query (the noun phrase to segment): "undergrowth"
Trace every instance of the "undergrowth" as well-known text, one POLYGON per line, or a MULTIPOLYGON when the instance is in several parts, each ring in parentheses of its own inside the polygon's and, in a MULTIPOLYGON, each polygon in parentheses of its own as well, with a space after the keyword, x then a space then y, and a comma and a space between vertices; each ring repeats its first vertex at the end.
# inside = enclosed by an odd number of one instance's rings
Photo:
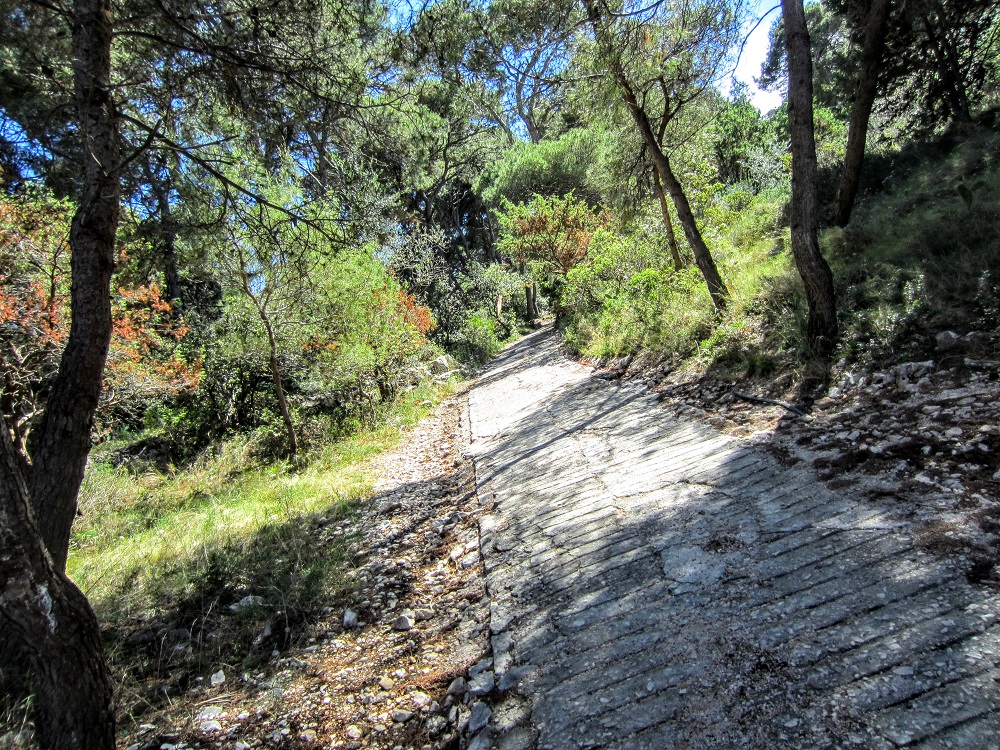
MULTIPOLYGON (((1000 328, 1000 197, 1000 134, 982 128, 960 134, 948 133, 915 156, 912 148, 895 156, 872 158, 870 168, 888 171, 890 177, 879 183, 866 179, 872 192, 860 198, 851 224, 844 230, 832 228, 821 231, 821 247, 833 270, 839 309, 841 335, 835 360, 875 367, 906 357, 934 356, 934 334, 942 330, 997 332, 1000 328)), ((827 381, 831 364, 812 355, 805 337, 807 313, 802 286, 791 256, 786 222, 787 188, 776 188, 755 195, 737 186, 720 192, 704 213, 703 228, 732 297, 724 315, 714 312, 699 274, 691 267, 677 274, 665 261, 666 253, 640 234, 598 245, 590 258, 571 274, 565 291, 576 295, 566 340, 578 351, 592 357, 616 357, 640 349, 725 379, 754 378, 798 384, 808 390, 827 381)))

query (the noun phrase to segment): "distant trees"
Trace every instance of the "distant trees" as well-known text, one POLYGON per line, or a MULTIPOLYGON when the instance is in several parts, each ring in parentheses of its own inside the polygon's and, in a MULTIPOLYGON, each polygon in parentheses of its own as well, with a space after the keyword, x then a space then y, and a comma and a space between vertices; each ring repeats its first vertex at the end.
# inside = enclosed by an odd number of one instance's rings
MULTIPOLYGON (((926 134, 951 122, 970 122, 974 108, 984 105, 1000 80, 1000 2, 968 0, 923 0, 902 4, 876 0, 832 0, 807 5, 805 11, 810 32, 815 102, 851 123, 833 214, 834 223, 843 227, 849 222, 858 189, 871 118, 874 113, 884 124, 917 135, 926 134)), ((772 89, 785 84, 785 22, 782 18, 772 29, 772 45, 759 82, 772 89)))

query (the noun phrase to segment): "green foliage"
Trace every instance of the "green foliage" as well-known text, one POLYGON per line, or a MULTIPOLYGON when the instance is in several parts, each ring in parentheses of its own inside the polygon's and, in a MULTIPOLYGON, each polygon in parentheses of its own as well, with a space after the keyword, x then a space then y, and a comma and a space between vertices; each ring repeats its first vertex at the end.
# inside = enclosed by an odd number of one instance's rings
POLYGON ((482 178, 485 199, 494 206, 502 206, 507 202, 516 204, 529 202, 534 195, 560 198, 572 193, 590 205, 598 205, 601 201, 600 193, 588 176, 595 162, 595 156, 605 151, 600 135, 592 128, 575 128, 556 139, 542 141, 538 143, 518 143, 507 150, 503 157, 493 162, 482 178))
POLYGON ((718 178, 723 184, 730 184, 753 181, 751 154, 763 149, 769 138, 771 129, 770 124, 744 94, 738 94, 732 101, 722 108, 713 124, 713 145, 718 178))
POLYGON ((658 241, 652 237, 620 235, 608 229, 596 233, 586 260, 570 270, 560 293, 560 302, 567 315, 566 339, 571 346, 593 356, 613 355, 633 351, 641 346, 660 351, 687 352, 703 333, 705 325, 712 315, 712 304, 696 270, 674 273, 658 241))
POLYGON ((996 300, 996 281, 992 273, 1000 253, 1000 135, 983 129, 946 152, 916 162, 909 174, 903 173, 890 194, 871 197, 861 203, 847 231, 829 231, 825 238, 840 287, 840 296, 849 311, 848 347, 851 354, 884 359, 898 356, 903 348, 914 345, 924 331, 945 328, 994 331, 1000 329, 996 300), (974 196, 971 208, 958 187, 971 185, 974 196))
POLYGON ((502 231, 498 248, 518 262, 531 264, 538 268, 544 276, 564 276, 587 256, 591 241, 597 231, 610 223, 610 215, 606 212, 598 214, 571 192, 564 196, 548 198, 537 194, 528 202, 521 204, 508 204, 496 215, 502 231))

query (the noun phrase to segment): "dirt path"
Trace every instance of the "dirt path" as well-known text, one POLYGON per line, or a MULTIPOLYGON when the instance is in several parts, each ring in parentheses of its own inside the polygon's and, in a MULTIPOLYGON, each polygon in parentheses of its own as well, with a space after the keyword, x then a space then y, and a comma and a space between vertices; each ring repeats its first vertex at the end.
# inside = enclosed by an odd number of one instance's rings
POLYGON ((908 522, 877 501, 852 499, 849 488, 834 493, 806 467, 785 468, 772 455, 699 424, 668 415, 644 387, 605 382, 560 354, 554 334, 539 331, 508 350, 482 375, 469 393, 470 438, 480 502, 492 510, 479 521, 488 588, 496 691, 492 723, 471 741, 472 748, 592 748, 871 747, 980 748, 1000 746, 1000 596, 994 588, 969 583, 962 568, 925 552, 908 522))

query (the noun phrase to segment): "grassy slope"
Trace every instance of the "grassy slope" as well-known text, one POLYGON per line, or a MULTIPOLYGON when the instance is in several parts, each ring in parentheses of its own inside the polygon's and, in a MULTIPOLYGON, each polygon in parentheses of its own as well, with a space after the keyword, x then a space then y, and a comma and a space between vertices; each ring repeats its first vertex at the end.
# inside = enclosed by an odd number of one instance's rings
POLYGON ((358 433, 321 450, 297 471, 285 464, 260 465, 246 441, 232 441, 183 470, 164 472, 113 467, 104 460, 112 451, 96 451, 81 492, 81 515, 74 529, 68 572, 90 598, 106 632, 106 640, 126 707, 151 700, 167 686, 182 688, 199 671, 218 662, 246 668, 300 636, 307 624, 349 592, 356 551, 351 520, 356 504, 370 493, 374 479, 369 459, 395 445, 405 428, 427 414, 454 387, 451 383, 441 386, 423 386, 406 395, 382 425, 358 433), (230 608, 252 595, 251 606, 230 608), (265 639, 258 638, 266 629, 273 632, 265 639))
MULTIPOLYGON (((997 331, 1000 319, 1000 134, 982 130, 960 136, 952 133, 937 144, 914 147, 875 168, 888 170, 883 189, 861 199, 848 229, 824 230, 820 242, 833 270, 837 289, 842 334, 838 357, 841 363, 875 367, 904 358, 933 356, 933 334, 944 329, 997 331)), ((830 377, 828 366, 809 357, 804 337, 806 311, 801 285, 788 250, 787 231, 773 225, 778 210, 773 196, 760 196, 744 208, 715 212, 706 219, 722 272, 733 296, 732 309, 718 320, 700 298, 651 311, 650 317, 666 335, 624 338, 615 343, 642 344, 651 354, 684 359, 684 366, 730 379, 751 378, 777 379, 779 390, 794 383, 809 389, 830 377)), ((609 337, 594 336, 582 349, 593 356, 623 353, 628 346, 608 346, 609 337)))

